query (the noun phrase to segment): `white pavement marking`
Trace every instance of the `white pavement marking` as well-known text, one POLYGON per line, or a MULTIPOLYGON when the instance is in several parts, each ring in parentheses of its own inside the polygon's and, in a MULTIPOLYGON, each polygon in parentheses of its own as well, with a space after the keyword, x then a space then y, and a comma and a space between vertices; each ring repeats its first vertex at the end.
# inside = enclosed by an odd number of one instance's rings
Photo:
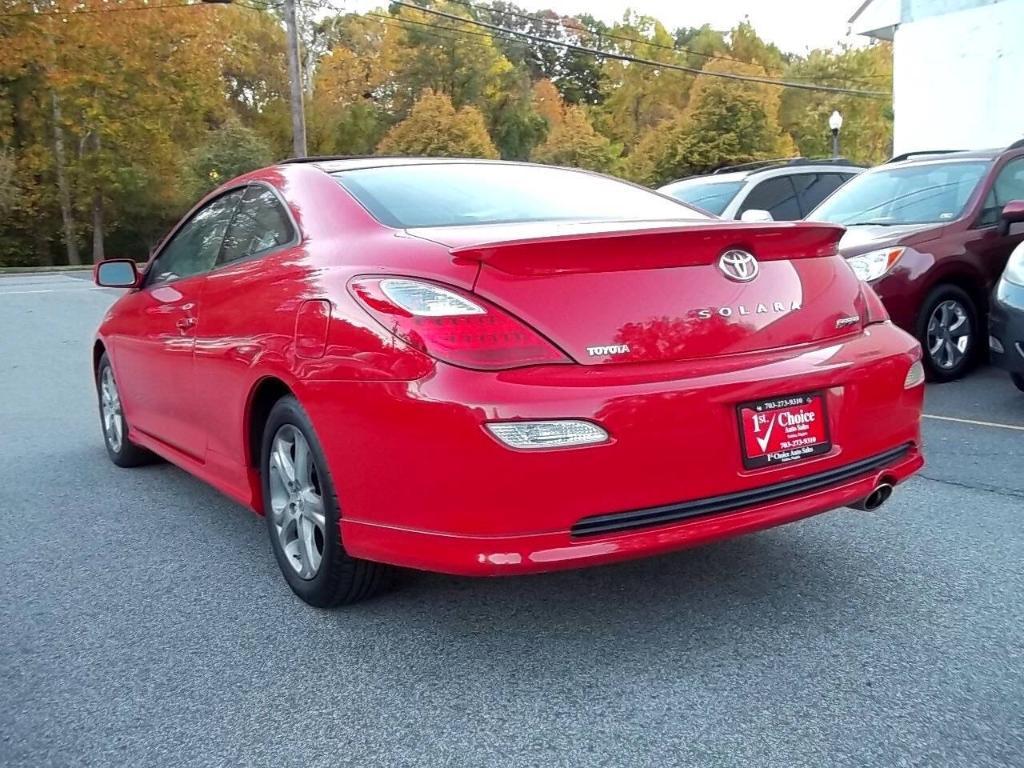
POLYGON ((12 295, 37 294, 71 292, 86 292, 102 290, 105 289, 95 286, 83 286, 85 287, 67 288, 39 289, 4 291, 0 286, 0 296, 12 295))
POLYGON ((922 414, 922 417, 931 419, 981 426, 1005 429, 1019 431, 1024 431, 1024 425, 1017 425, 975 420, 928 414, 922 414))

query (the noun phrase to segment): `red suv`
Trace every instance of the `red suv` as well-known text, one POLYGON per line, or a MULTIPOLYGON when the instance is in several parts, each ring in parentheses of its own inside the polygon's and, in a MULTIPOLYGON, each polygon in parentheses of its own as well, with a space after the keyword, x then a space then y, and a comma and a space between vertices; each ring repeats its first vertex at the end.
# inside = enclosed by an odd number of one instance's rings
POLYGON ((1024 239, 1024 234, 1010 229, 1002 211, 1011 202, 1024 200, 1024 139, 1003 150, 906 154, 861 174, 840 188, 809 215, 809 219, 840 224, 847 228, 839 249, 855 272, 877 290, 895 323, 915 335, 924 347, 926 368, 931 381, 948 381, 961 377, 984 352, 988 297, 1015 246, 1024 239))

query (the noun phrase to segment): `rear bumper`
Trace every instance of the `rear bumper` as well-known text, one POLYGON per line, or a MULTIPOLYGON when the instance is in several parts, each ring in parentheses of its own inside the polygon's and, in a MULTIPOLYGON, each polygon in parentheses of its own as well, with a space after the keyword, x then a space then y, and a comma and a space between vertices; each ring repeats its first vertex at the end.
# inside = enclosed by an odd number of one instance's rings
POLYGON ((989 323, 989 336, 998 342, 998 349, 990 342, 990 356, 993 365, 1013 373, 1024 375, 1024 288, 1002 280, 996 287, 990 304, 989 323))
POLYGON ((673 550, 778 525, 859 501, 882 479, 896 484, 921 467, 919 423, 924 388, 903 389, 906 372, 921 353, 915 341, 889 323, 832 343, 674 365, 552 366, 492 373, 471 372, 439 364, 432 376, 413 382, 316 382, 298 393, 312 419, 327 456, 341 506, 343 541, 353 556, 415 568, 459 574, 487 575, 537 572, 607 562, 673 550), (736 408, 739 403, 811 391, 823 392, 833 447, 830 452, 798 463, 749 470, 743 467, 736 408), (609 432, 610 443, 564 450, 518 451, 503 446, 483 428, 488 420, 578 418, 596 421, 609 432), (730 496, 742 501, 698 516, 665 517, 636 528, 581 532, 587 521, 662 508, 693 511, 694 505, 730 496), (840 471, 904 447, 906 451, 849 475, 840 471), (792 494, 762 493, 794 483, 792 494), (811 477, 829 477, 828 483, 805 484, 811 477))
POLYGON ((360 557, 423 570, 471 576, 521 575, 612 563, 684 549, 781 525, 855 503, 866 497, 880 482, 899 483, 921 468, 925 461, 915 445, 900 458, 876 470, 862 473, 856 478, 813 493, 793 496, 734 512, 713 514, 674 524, 655 526, 630 532, 581 537, 565 532, 503 537, 475 537, 383 527, 369 523, 343 520, 342 533, 344 542, 357 541, 360 557))

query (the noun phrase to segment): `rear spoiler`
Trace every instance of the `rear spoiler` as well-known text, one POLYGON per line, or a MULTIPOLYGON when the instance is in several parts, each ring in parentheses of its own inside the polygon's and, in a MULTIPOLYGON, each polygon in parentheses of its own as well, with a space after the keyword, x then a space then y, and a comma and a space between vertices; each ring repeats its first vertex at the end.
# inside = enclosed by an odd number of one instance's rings
POLYGON ((457 262, 478 262, 511 274, 532 275, 583 272, 604 272, 713 264, 725 250, 736 249, 748 251, 761 261, 830 256, 837 253, 837 244, 845 229, 836 225, 801 222, 764 223, 715 222, 706 224, 628 230, 564 234, 537 238, 483 243, 451 248, 450 253, 457 262))

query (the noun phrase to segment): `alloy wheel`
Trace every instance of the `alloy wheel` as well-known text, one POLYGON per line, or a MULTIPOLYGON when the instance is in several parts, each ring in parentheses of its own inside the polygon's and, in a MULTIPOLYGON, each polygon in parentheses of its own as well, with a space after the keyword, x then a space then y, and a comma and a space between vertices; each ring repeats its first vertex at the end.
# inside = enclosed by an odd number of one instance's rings
POLYGON ((269 483, 272 523, 285 558, 299 577, 305 580, 313 579, 319 571, 324 551, 326 520, 323 492, 315 460, 307 440, 299 429, 289 423, 278 428, 272 441, 269 460, 269 483))
POLYGON ((105 437, 113 453, 120 453, 124 436, 124 422, 120 398, 113 375, 112 369, 108 364, 101 373, 100 386, 101 414, 105 437))
POLYGON ((946 371, 950 371, 960 366, 968 354, 972 338, 972 330, 970 316, 967 309, 956 299, 946 299, 938 304, 932 312, 927 325, 927 350, 932 363, 936 368, 946 371))

